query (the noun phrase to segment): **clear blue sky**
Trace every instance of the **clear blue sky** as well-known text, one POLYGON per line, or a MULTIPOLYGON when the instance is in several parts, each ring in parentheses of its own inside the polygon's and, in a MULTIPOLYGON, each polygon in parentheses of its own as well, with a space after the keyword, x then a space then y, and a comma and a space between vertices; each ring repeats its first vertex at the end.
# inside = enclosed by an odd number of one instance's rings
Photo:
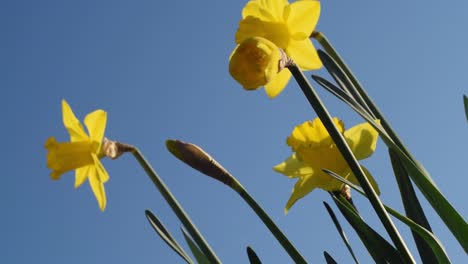
MULTIPOLYGON (((144 216, 144 210, 148 208, 158 215, 181 243, 180 224, 157 190, 131 156, 124 156, 117 161, 103 160, 111 178, 106 185, 108 204, 105 213, 100 212, 88 184, 75 190, 73 173, 65 174, 60 181, 51 182, 46 164, 45 140, 53 135, 61 142, 69 139, 61 121, 60 99, 66 99, 80 119, 93 110, 100 108, 108 112, 107 137, 139 146, 225 263, 246 263, 245 246, 251 245, 265 263, 291 263, 290 259, 259 220, 240 198, 225 186, 194 171, 171 156, 165 149, 164 141, 169 138, 183 139, 202 146, 236 176, 272 217, 310 262, 324 263, 322 252, 326 250, 342 264, 351 261, 321 202, 333 203, 324 191, 315 191, 295 205, 287 216, 282 213, 294 182, 272 171, 273 166, 291 154, 284 141, 294 126, 316 116, 293 81, 276 100, 269 100, 262 91, 246 92, 227 74, 228 57, 234 46, 234 38, 244 1, 16 1, 0 2, 0 85, 2 93, 0 107, 3 179, 0 195, 0 263, 181 263, 180 259, 154 233, 144 216)), ((468 93, 468 38, 466 33, 468 2, 459 0, 448 3, 435 1, 322 1, 322 13, 317 29, 325 33, 346 60, 417 158, 423 163, 446 196, 466 219, 468 211, 466 204, 468 128, 462 105, 462 95, 468 93)), ((380 184, 382 201, 399 210, 401 206, 384 145, 380 140, 376 154, 364 162, 380 184)), ((433 211, 423 202, 436 234, 443 242, 454 263, 467 261, 466 254, 433 211)), ((362 120, 344 105, 315 85, 333 115, 340 116, 349 128, 362 120)), ((365 264, 370 258, 349 226, 342 222, 359 258, 365 264)), ((355 194, 355 201, 370 224, 383 232, 366 202, 355 194)), ((405 226, 398 226, 413 250, 414 246, 405 226)), ((323 77, 330 78, 324 71, 318 71, 323 77)))

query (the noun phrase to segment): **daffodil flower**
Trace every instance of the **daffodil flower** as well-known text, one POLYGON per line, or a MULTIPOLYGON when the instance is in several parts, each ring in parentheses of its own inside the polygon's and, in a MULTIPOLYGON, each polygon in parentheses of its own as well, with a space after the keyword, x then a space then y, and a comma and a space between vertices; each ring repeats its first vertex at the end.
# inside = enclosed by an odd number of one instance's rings
POLYGON ((84 121, 90 136, 85 132, 80 122, 75 116, 72 110, 66 101, 62 99, 62 105, 63 123, 70 135, 70 142, 61 143, 56 141, 54 137, 50 137, 45 143, 45 147, 48 151, 47 158, 47 165, 52 171, 50 175, 53 180, 58 180, 62 174, 75 169, 75 189, 83 184, 87 178, 101 210, 104 211, 106 204, 106 196, 104 187, 104 183, 108 181, 109 177, 107 172, 100 162, 100 158, 104 156, 101 150, 101 146, 104 135, 107 117, 106 111, 101 110, 97 110, 89 114, 85 117, 84 121))
MULTIPOLYGON (((338 174, 353 183, 359 185, 359 183, 349 167, 319 118, 317 118, 312 121, 308 121, 294 128, 287 142, 294 152, 288 159, 274 167, 274 170, 291 178, 299 178, 286 205, 285 212, 287 213, 296 201, 302 198, 313 190, 319 188, 329 191, 338 191, 342 189, 343 183, 333 178, 321 170, 324 168, 328 169, 338 174)), ((333 120, 338 129, 342 133, 356 158, 360 160, 367 158, 375 151, 378 136, 378 132, 368 123, 363 123, 355 126, 345 131, 343 122, 335 117, 333 120)), ((378 187, 375 181, 369 172, 365 167, 361 166, 376 192, 379 193, 378 187)))
POLYGON ((279 70, 279 62, 281 58, 281 54, 279 48, 273 43, 265 38, 257 37, 253 37, 245 40, 239 45, 236 48, 230 58, 229 70, 231 75, 235 79, 247 90, 253 90, 268 83, 277 76, 279 70))
MULTIPOLYGON (((320 68, 322 64, 314 47, 309 37, 317 24, 320 13, 320 1, 308 0, 296 1, 290 4, 287 0, 252 0, 247 3, 242 12, 242 17, 236 35, 236 43, 240 44, 245 40, 254 36, 266 38, 285 51, 288 56, 303 70, 312 70, 320 68)), ((289 81, 291 74, 287 69, 282 69, 277 76, 268 83, 264 85, 265 91, 270 98, 274 98, 282 91, 289 81)))

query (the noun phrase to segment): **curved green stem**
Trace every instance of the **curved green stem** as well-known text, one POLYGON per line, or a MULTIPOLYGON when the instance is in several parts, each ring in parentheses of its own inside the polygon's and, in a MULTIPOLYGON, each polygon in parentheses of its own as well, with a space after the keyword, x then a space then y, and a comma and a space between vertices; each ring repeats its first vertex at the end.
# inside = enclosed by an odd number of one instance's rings
POLYGON ((137 148, 133 147, 131 150, 131 152, 153 182, 179 219, 190 234, 211 263, 221 263, 221 262, 216 255, 207 242, 192 222, 189 217, 165 184, 142 154, 137 148))

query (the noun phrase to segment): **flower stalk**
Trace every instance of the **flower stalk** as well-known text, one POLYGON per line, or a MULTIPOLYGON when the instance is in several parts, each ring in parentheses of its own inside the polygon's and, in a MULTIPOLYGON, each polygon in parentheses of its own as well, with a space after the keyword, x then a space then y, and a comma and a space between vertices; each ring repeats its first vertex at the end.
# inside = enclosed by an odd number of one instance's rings
POLYGON ((314 110, 322 121, 325 127, 337 146, 340 150, 348 165, 353 172, 365 192, 368 196, 370 202, 393 242, 402 256, 406 263, 415 263, 414 259, 395 226, 391 220, 384 207, 363 171, 344 138, 335 126, 331 117, 315 91, 302 72, 295 64, 292 64, 287 66, 294 77, 314 110))
POLYGON ((231 174, 219 163, 210 155, 197 145, 177 140, 167 140, 166 143, 167 149, 176 157, 183 162, 206 175, 219 181, 225 184, 238 193, 244 200, 254 211, 294 261, 296 263, 308 263, 278 227, 270 217, 256 201, 239 182, 235 177, 231 174))
POLYGON ((210 262, 211 263, 222 263, 197 228, 192 222, 190 218, 166 185, 140 151, 139 149, 131 145, 109 140, 106 139, 105 143, 106 149, 106 155, 108 152, 110 156, 116 158, 125 152, 129 152, 133 155, 165 199, 184 226, 193 238, 202 251, 210 262))

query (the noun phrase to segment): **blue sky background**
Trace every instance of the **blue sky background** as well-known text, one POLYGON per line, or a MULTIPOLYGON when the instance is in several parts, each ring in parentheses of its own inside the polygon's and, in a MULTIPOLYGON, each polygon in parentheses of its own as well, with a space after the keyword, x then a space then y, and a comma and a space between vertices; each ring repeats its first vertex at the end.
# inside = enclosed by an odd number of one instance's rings
MULTIPOLYGON (((324 263, 323 251, 327 250, 339 263, 349 263, 351 259, 322 205, 322 201, 333 203, 324 191, 315 191, 296 204, 287 216, 282 211, 295 182, 272 171, 272 167, 291 154, 284 141, 294 126, 316 116, 295 83, 291 82, 283 93, 274 100, 268 99, 263 91, 246 92, 228 75, 228 57, 235 45, 234 38, 244 1, 16 1, 0 2, 0 85, 2 93, 0 107, 3 179, 0 195, 0 263, 183 263, 152 230, 144 215, 144 209, 150 209, 161 218, 179 241, 184 244, 178 220, 131 155, 124 156, 115 161, 102 160, 112 179, 106 184, 108 203, 105 213, 101 213, 87 183, 75 191, 73 173, 64 174, 60 181, 51 182, 46 164, 45 140, 52 135, 60 141, 68 141, 68 136, 61 122, 61 98, 66 99, 81 121, 87 113, 99 108, 108 111, 107 137, 139 146, 225 263, 247 263, 245 247, 250 244, 265 263, 291 263, 289 257, 241 198, 227 187, 204 176, 178 161, 166 151, 164 143, 169 137, 199 144, 235 175, 278 224, 305 257, 312 263, 324 263)), ((467 93, 468 38, 466 34, 468 2, 459 0, 448 3, 431 1, 322 1, 322 13, 317 29, 325 33, 351 67, 416 157, 422 162, 446 196, 466 219, 468 211, 466 204, 468 126, 463 112, 462 95, 467 93)), ((398 210, 402 208, 384 145, 380 140, 376 153, 364 163, 380 184, 382 201, 398 210)), ((444 244, 454 264, 467 261, 466 254, 430 207, 423 201, 435 233, 444 244)), ((348 128, 363 121, 339 101, 315 85, 332 114, 343 119, 348 128)), ((355 201, 366 220, 378 230, 384 232, 365 200, 355 195, 355 201)), ((364 264, 371 260, 351 228, 341 220, 359 258, 364 264)), ((411 248, 416 252, 407 228, 396 222, 411 248)), ((314 73, 330 78, 323 70, 314 73)))

